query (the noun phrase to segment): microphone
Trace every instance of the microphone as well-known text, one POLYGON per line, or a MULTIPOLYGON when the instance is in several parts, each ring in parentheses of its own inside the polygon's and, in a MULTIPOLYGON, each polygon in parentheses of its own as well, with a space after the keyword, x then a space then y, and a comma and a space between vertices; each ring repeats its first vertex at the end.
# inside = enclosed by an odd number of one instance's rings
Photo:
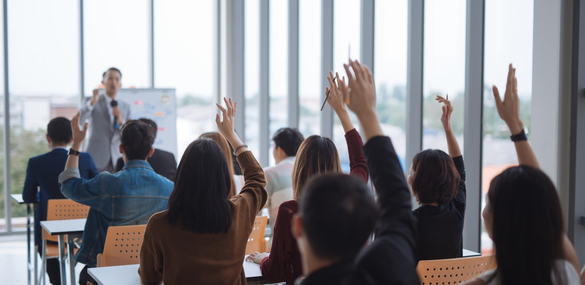
MULTIPOLYGON (((118 106, 118 102, 116 100, 112 100, 110 103, 111 107, 113 108, 118 106)), ((118 121, 116 117, 114 117, 114 127, 115 129, 119 127, 118 125, 118 121)))

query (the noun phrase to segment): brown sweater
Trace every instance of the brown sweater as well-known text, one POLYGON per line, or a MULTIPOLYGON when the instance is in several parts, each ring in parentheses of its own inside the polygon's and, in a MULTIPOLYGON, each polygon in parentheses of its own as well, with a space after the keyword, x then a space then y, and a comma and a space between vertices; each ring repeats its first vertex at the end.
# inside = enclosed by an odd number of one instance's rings
POLYGON ((142 247, 140 253, 140 266, 138 271, 142 283, 149 284, 158 284, 162 281, 165 285, 180 284, 247 284, 242 264, 244 260, 246 244, 253 227, 255 217, 264 206, 267 199, 266 184, 264 172, 250 151, 238 155, 238 162, 242 168, 245 179, 245 184, 239 195, 233 196, 229 201, 232 213, 232 224, 228 233, 212 234, 202 234, 183 229, 180 220, 174 226, 166 222, 167 210, 151 216, 146 228, 142 247))

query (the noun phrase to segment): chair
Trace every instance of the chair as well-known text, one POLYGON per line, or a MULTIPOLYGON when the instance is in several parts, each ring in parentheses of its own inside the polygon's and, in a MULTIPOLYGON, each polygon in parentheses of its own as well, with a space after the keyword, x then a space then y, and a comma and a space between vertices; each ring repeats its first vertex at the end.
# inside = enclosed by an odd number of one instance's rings
POLYGON ((257 216, 254 222, 253 229, 248 239, 246 248, 245 253, 247 255, 254 252, 264 252, 266 247, 264 237, 267 221, 268 216, 257 216))
MULTIPOLYGON (((87 218, 90 206, 83 205, 68 199, 48 199, 47 216, 47 221, 57 220, 80 219, 87 218)), ((46 260, 59 257, 59 252, 58 245, 54 244, 47 244, 47 241, 57 242, 59 237, 50 235, 42 228, 43 249, 43 254, 41 268, 42 268, 41 277, 38 282, 45 284, 46 260)))
POLYGON ((495 256, 491 255, 486 255, 488 256, 468 257, 451 259, 431 260, 419 261, 417 268, 417 273, 420 279, 421 285, 454 284, 459 284, 479 276, 486 271, 496 267, 495 256))
POLYGON ((139 253, 143 240, 144 232, 147 225, 134 225, 130 226, 109 226, 103 252, 97 256, 97 267, 112 266, 122 265, 139 264, 139 253))

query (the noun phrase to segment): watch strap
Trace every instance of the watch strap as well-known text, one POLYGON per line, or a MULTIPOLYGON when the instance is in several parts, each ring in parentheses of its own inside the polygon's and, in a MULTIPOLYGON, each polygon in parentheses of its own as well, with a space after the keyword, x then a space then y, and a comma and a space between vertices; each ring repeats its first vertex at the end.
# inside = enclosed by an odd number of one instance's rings
POLYGON ((79 156, 81 152, 70 148, 68 154, 69 155, 75 155, 79 156))
POLYGON ((523 130, 519 133, 514 135, 512 135, 510 137, 513 142, 523 141, 526 141, 527 139, 527 137, 524 129, 522 129, 523 130))

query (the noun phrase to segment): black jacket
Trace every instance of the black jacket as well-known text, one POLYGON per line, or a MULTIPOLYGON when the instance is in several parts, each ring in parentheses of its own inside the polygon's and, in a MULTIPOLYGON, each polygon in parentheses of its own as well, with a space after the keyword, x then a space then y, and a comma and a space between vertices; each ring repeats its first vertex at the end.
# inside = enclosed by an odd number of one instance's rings
MULTIPOLYGON (((177 165, 174 155, 171 153, 160 149, 156 149, 151 157, 146 160, 151 166, 156 173, 174 182, 177 165)), ((122 157, 117 161, 115 171, 118 172, 124 167, 124 163, 122 157)))
POLYGON ((376 137, 369 140, 363 148, 372 180, 377 192, 378 202, 382 210, 381 215, 376 225, 376 238, 372 243, 361 250, 355 260, 344 261, 312 273, 300 283, 304 285, 320 284, 420 284, 416 270, 417 263, 415 237, 416 233, 415 220, 412 212, 410 191, 399 161, 389 137, 376 137))

